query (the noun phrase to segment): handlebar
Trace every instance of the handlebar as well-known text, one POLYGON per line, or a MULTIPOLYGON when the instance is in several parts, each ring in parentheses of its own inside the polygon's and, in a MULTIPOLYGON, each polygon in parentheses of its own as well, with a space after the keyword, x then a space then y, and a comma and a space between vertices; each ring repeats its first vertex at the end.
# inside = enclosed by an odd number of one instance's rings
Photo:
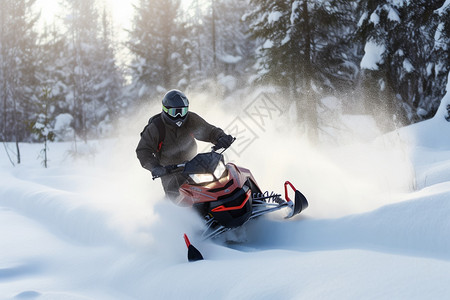
MULTIPOLYGON (((217 151, 221 149, 222 149, 222 148, 219 148, 215 145, 211 147, 211 150, 213 151, 217 151)), ((231 142, 230 145, 231 147, 231 143, 232 145, 236 139, 237 138, 233 137, 231 142)), ((229 148, 229 147, 226 148, 224 148, 223 149, 222 153, 221 151, 220 154, 222 154, 225 150, 229 148)))
POLYGON ((152 176, 153 181, 154 180, 158 178, 172 174, 177 173, 182 171, 185 165, 185 163, 181 163, 183 164, 169 165, 163 167, 166 169, 166 174, 165 174, 161 176, 152 176))

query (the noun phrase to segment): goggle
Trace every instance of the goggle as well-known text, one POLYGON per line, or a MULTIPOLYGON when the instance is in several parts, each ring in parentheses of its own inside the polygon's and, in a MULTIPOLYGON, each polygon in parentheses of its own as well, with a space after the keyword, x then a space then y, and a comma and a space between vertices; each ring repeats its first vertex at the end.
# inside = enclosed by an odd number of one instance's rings
POLYGON ((164 106, 163 107, 163 111, 169 115, 170 116, 175 118, 176 117, 179 115, 182 117, 186 116, 186 115, 188 112, 188 107, 169 108, 168 108, 164 106))

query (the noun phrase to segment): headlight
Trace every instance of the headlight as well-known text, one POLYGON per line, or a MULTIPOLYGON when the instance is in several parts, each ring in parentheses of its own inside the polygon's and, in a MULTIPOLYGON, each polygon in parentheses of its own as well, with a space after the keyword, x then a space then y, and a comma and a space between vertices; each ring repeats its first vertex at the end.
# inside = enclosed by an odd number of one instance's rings
POLYGON ((214 181, 214 176, 211 174, 190 174, 189 176, 196 184, 200 184, 209 182, 214 181))
POLYGON ((216 168, 214 172, 214 176, 216 179, 220 179, 225 171, 226 169, 226 168, 223 162, 221 161, 220 161, 216 168))
POLYGON ((200 174, 191 174, 189 175, 192 180, 197 184, 201 184, 211 182, 220 179, 226 170, 226 168, 223 162, 221 161, 220 161, 217 166, 213 173, 213 174, 208 173, 200 174))

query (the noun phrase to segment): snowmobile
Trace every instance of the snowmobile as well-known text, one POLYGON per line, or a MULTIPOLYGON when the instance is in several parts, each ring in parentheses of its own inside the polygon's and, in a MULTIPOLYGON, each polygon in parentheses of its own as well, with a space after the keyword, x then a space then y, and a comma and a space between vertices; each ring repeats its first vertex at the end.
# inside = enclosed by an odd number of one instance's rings
MULTIPOLYGON (((179 189, 180 194, 176 201, 178 205, 192 207, 199 212, 205 221, 205 228, 202 234, 204 240, 214 238, 227 231, 240 227, 250 220, 266 214, 286 208, 288 212, 285 218, 291 218, 304 210, 308 207, 308 202, 305 196, 288 181, 284 182, 284 198, 279 194, 261 190, 251 172, 247 169, 229 162, 225 164, 223 153, 226 149, 220 151, 214 145, 211 152, 199 153, 191 160, 182 164, 166 166, 167 174, 181 173, 186 181, 179 189), (294 200, 289 197, 289 191, 294 192, 294 200)), ((185 241, 188 249, 193 248, 185 234, 185 241)))

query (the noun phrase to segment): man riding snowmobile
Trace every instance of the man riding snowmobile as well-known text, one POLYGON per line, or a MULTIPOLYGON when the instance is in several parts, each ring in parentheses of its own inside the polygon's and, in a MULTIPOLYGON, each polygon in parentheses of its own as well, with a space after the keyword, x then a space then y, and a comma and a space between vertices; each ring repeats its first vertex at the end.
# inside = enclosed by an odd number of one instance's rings
POLYGON ((167 92, 162 99, 162 112, 152 117, 141 133, 141 137, 136 150, 137 156, 143 168, 151 171, 153 177, 161 177, 162 184, 166 195, 169 199, 174 200, 179 196, 179 187, 185 182, 185 178, 180 174, 169 174, 165 166, 179 164, 192 159, 197 153, 197 147, 196 140, 213 143, 218 148, 228 148, 233 141, 233 136, 225 134, 223 130, 208 123, 196 113, 189 111, 189 102, 186 96, 181 91, 173 89, 167 92))

